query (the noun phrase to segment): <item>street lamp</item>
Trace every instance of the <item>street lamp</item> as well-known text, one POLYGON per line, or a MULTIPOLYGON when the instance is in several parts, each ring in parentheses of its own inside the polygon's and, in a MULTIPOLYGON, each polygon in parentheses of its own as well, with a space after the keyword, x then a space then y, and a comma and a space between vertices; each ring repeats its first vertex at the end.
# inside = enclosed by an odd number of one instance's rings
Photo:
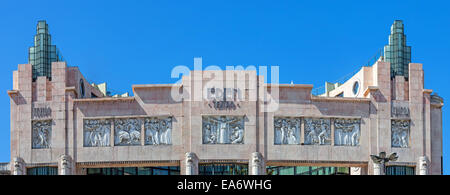
POLYGON ((387 158, 386 156, 386 152, 380 152, 378 156, 374 155, 370 155, 371 158, 374 164, 374 175, 385 175, 385 163, 391 161, 395 161, 399 158, 398 157, 396 153, 391 153, 387 158))

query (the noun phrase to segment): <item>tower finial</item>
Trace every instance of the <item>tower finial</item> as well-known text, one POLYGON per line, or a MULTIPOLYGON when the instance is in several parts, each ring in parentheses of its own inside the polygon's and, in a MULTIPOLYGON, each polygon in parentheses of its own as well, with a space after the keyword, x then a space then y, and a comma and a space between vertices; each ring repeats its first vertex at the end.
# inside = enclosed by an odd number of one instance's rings
POLYGON ((404 33, 404 26, 402 20, 395 20, 391 28, 391 33, 389 36, 389 44, 384 47, 384 57, 385 61, 390 62, 391 66, 391 79, 398 75, 404 76, 408 80, 409 68, 409 64, 411 61, 411 47, 406 45, 406 36, 404 33))
POLYGON ((48 29, 48 25, 45 20, 39 20, 36 29, 36 34, 34 38, 34 46, 29 48, 29 64, 32 64, 32 77, 34 82, 38 76, 46 76, 51 81, 51 63, 53 62, 62 61, 62 57, 59 52, 59 51, 55 45, 51 45, 51 36, 48 29))

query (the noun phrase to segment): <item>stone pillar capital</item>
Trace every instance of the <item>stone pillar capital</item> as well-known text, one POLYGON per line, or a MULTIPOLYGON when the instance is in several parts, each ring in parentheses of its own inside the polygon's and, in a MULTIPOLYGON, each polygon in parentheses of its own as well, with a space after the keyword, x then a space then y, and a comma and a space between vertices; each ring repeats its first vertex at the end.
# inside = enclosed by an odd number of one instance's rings
POLYGON ((249 174, 252 175, 264 175, 266 174, 265 165, 265 161, 261 153, 257 152, 253 152, 249 160, 249 174))
POLYGON ((198 175, 198 164, 199 160, 196 154, 192 152, 187 152, 186 154, 185 152, 185 157, 184 161, 185 165, 185 175, 198 175))
POLYGON ((12 159, 11 168, 13 176, 14 175, 26 175, 26 168, 25 163, 23 159, 19 157, 16 157, 12 159))
POLYGON ((64 154, 60 156, 58 160, 58 174, 61 175, 71 175, 75 172, 73 172, 74 168, 74 164, 72 158, 68 155, 64 154))
POLYGON ((419 175, 428 175, 428 167, 429 161, 427 156, 421 156, 420 158, 419 156, 418 166, 416 167, 419 167, 419 175))

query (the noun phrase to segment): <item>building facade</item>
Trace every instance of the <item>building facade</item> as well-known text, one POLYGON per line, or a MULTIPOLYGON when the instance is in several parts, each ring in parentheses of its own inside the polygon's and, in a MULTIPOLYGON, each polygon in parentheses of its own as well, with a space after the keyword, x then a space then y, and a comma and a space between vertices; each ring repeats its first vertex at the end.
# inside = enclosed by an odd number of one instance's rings
POLYGON ((13 72, 13 89, 8 91, 11 101, 11 173, 16 175, 31 174, 103 174, 107 175, 134 174, 156 175, 161 174, 211 175, 230 174, 250 174, 254 175, 277 174, 442 174, 442 113, 443 99, 424 88, 424 73, 422 64, 408 63, 407 74, 392 76, 392 63, 381 56, 373 65, 364 67, 346 82, 321 95, 312 94, 313 85, 304 84, 270 84, 264 82, 265 77, 252 70, 195 70, 183 76, 179 84, 145 84, 132 86, 133 97, 113 97, 88 82, 77 67, 70 67, 63 61, 51 62, 51 75, 37 75, 34 81, 33 64, 19 64, 17 70, 13 72), (393 154, 389 160, 374 160, 370 155, 377 155, 381 159, 386 159, 383 153, 393 154))

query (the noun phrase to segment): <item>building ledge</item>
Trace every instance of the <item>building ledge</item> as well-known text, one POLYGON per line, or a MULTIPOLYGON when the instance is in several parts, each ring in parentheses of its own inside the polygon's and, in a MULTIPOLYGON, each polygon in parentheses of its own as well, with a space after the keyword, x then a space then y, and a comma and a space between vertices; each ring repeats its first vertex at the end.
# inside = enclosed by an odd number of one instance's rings
POLYGON ((7 92, 10 98, 12 98, 13 95, 16 95, 20 92, 17 90, 8 90, 7 92))
POLYGON ((301 88, 312 89, 313 87, 313 85, 311 84, 266 84, 264 85, 268 87, 272 87, 289 88, 301 88))
POLYGON ((86 102, 98 102, 115 101, 134 101, 135 99, 135 97, 104 97, 102 98, 88 98, 76 99, 72 100, 75 102, 81 102, 79 103, 86 102))
POLYGON ((359 98, 341 97, 322 97, 312 96, 311 99, 313 101, 335 101, 352 102, 369 102, 371 101, 370 98, 359 98))

